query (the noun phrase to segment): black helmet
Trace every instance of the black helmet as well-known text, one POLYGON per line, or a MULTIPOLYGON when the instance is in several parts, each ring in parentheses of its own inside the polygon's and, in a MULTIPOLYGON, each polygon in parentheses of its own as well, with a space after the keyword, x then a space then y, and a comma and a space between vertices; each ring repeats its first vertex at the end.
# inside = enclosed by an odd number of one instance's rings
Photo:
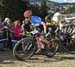
POLYGON ((45 18, 45 21, 48 22, 51 20, 51 16, 49 15, 48 14, 45 18))

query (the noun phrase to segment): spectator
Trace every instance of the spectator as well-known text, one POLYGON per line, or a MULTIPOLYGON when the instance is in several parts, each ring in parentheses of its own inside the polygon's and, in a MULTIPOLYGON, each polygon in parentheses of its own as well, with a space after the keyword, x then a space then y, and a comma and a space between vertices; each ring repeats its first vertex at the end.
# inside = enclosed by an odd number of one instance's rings
POLYGON ((5 18, 4 23, 4 28, 9 29, 7 28, 12 29, 12 22, 10 18, 5 18))
POLYGON ((10 18, 5 18, 4 23, 4 34, 6 39, 7 37, 7 41, 6 48, 10 48, 11 50, 11 41, 10 32, 12 29, 12 25, 11 20, 10 18), (9 30, 10 30, 10 31, 9 31, 9 30))
POLYGON ((2 17, 0 15, 0 41, 1 39, 0 44, 0 50, 4 50, 3 49, 5 43, 3 39, 5 38, 4 35, 4 30, 3 32, 4 26, 4 25, 2 21, 2 17))
POLYGON ((2 21, 2 17, 0 15, 0 39, 4 38, 3 35, 3 31, 4 27, 3 29, 4 25, 2 21))
POLYGON ((12 29, 14 36, 15 41, 16 40, 20 40, 22 37, 22 31, 21 22, 18 20, 17 19, 14 23, 13 30, 12 29))

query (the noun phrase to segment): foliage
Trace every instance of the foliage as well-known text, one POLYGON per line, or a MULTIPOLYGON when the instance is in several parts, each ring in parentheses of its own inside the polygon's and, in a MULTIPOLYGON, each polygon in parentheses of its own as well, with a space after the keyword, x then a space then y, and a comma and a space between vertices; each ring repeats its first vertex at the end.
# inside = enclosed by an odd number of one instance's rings
POLYGON ((4 6, 2 8, 0 5, 0 15, 4 17, 8 17, 14 20, 15 19, 21 19, 22 21, 23 17, 24 19, 23 14, 26 9, 31 9, 33 11, 33 15, 35 15, 39 16, 43 18, 47 15, 47 8, 46 1, 48 0, 41 0, 41 6, 37 5, 38 4, 30 5, 29 1, 25 0, 26 1, 18 0, 3 0, 3 2, 4 6))
POLYGON ((2 15, 4 17, 10 17, 12 19, 23 19, 23 12, 28 8, 29 8, 28 4, 29 4, 27 1, 23 2, 20 0, 3 0, 3 2, 5 6, 0 8, 1 12, 0 11, 1 14, 0 15, 2 15))
POLYGON ((40 14, 41 12, 41 16, 44 20, 44 18, 48 13, 47 4, 47 0, 41 0, 41 7, 40 14))
POLYGON ((65 13, 75 13, 75 6, 69 6, 65 11, 65 13))

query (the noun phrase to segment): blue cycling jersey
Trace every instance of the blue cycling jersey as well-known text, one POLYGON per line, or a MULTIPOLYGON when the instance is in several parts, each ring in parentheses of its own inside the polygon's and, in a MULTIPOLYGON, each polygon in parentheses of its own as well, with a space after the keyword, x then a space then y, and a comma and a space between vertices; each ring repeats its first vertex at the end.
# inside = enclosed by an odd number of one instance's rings
POLYGON ((43 22, 41 18, 37 16, 32 16, 31 19, 32 24, 35 25, 40 26, 38 25, 42 24, 42 22, 43 22))

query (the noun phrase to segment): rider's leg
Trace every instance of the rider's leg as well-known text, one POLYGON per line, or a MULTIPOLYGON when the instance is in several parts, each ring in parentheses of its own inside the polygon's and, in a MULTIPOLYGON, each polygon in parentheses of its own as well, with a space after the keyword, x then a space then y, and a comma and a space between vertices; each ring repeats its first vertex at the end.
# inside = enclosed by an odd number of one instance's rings
POLYGON ((37 47, 38 47, 38 49, 44 49, 44 44, 46 44, 46 45, 50 45, 50 41, 49 41, 42 36, 39 37, 36 37, 36 40, 37 40, 37 47), (44 43, 44 44, 43 43, 44 43))
POLYGON ((37 49, 36 53, 39 53, 41 50, 41 46, 40 42, 39 37, 36 37, 37 43, 37 49))
POLYGON ((37 42, 37 46, 39 50, 41 48, 40 44, 39 37, 36 37, 37 42))
POLYGON ((48 45, 50 45, 50 41, 49 41, 42 36, 40 36, 40 41, 48 45))

